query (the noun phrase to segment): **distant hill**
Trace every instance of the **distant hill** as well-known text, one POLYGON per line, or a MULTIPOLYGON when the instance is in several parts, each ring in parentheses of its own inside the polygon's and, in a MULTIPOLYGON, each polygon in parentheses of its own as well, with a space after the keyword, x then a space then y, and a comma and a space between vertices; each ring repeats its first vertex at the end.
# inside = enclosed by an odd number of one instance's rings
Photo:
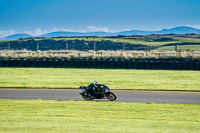
POLYGON ((132 30, 128 31, 118 32, 118 35, 147 35, 151 34, 151 31, 145 31, 135 30, 132 30))
POLYGON ((101 32, 90 32, 86 33, 76 32, 70 32, 60 31, 58 32, 53 32, 39 36, 42 37, 63 37, 61 36, 65 37, 78 36, 104 36, 119 35, 115 33, 101 32))
MULTIPOLYGON (((142 35, 159 34, 189 34, 193 33, 198 34, 200 33, 200 30, 191 27, 183 26, 179 26, 181 27, 177 27, 169 29, 164 29, 157 31, 150 31, 134 30, 119 32, 115 33, 101 32, 90 32, 86 33, 76 32, 69 32, 63 31, 53 32, 46 34, 38 36, 40 37, 48 37, 46 38, 54 37, 63 37, 86 36, 109 36, 126 35, 142 35)), ((34 37, 27 34, 14 34, 1 39, 2 40, 15 40, 21 38, 23 38, 34 37)))
POLYGON ((57 32, 53 32, 39 36, 42 37, 48 37, 46 38, 53 37, 58 37, 63 36, 64 37, 77 36, 82 36, 83 34, 84 33, 76 32, 67 32, 63 31, 59 31, 57 32))
POLYGON ((158 31, 152 32, 155 34, 171 34, 169 33, 178 34, 188 34, 193 33, 198 34, 199 29, 196 29, 191 27, 183 26, 179 26, 181 27, 177 27, 169 29, 165 29, 158 31))
POLYGON ((118 35, 118 33, 114 33, 104 32, 91 32, 87 33, 84 33, 84 36, 113 36, 118 35))
POLYGON ((15 35, 10 35, 1 39, 2 40, 16 40, 20 38, 24 38, 33 37, 31 35, 25 34, 13 34, 15 35))
POLYGON ((135 30, 120 32, 117 34, 124 35, 143 35, 158 34, 189 34, 193 33, 197 34, 199 33, 199 29, 196 29, 191 27, 183 26, 179 26, 181 27, 177 27, 169 29, 165 29, 157 31, 145 31, 135 30))

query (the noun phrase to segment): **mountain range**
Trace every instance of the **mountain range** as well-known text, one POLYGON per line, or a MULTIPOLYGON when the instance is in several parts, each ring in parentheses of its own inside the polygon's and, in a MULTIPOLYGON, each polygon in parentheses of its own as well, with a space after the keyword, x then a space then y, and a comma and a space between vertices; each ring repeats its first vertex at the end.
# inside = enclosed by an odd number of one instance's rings
POLYGON ((164 29, 157 31, 150 31, 134 30, 119 32, 114 33, 104 32, 90 32, 86 33, 78 32, 71 32, 61 31, 53 32, 46 34, 45 34, 38 36, 33 36, 26 34, 18 34, 10 35, 6 37, 0 39, 1 40, 16 40, 20 38, 37 37, 44 37, 48 38, 53 37, 63 37, 86 36, 109 36, 126 35, 142 35, 159 34, 192 34, 190 33, 200 34, 200 29, 196 29, 191 27, 185 26, 179 26, 181 27, 177 27, 169 29, 164 29))

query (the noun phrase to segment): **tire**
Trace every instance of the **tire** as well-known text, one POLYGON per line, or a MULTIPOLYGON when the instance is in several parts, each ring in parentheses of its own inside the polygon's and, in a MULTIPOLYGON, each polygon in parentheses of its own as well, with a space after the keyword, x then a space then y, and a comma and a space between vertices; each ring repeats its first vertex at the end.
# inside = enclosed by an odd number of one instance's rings
POLYGON ((115 101, 117 98, 115 94, 111 92, 107 94, 106 93, 106 98, 110 101, 115 101))
POLYGON ((82 97, 86 100, 92 100, 92 99, 86 96, 87 95, 82 95, 82 97))

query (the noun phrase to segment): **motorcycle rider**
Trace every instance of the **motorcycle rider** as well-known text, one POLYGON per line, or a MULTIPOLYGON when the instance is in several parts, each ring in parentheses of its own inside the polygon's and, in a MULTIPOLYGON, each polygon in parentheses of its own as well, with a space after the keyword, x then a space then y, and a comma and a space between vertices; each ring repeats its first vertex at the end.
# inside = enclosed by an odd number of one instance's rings
POLYGON ((100 84, 99 83, 98 81, 94 81, 94 82, 87 86, 86 89, 86 95, 90 97, 91 99, 95 99, 94 98, 91 93, 95 93, 93 94, 97 95, 102 93, 102 86, 105 86, 100 84))

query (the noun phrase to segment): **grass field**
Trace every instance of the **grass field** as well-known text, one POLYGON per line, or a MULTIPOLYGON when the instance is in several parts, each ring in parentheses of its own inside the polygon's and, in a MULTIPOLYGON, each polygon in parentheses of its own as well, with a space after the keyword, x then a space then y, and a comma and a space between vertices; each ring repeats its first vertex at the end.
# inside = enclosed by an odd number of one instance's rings
POLYGON ((20 88, 79 88, 79 86, 85 86, 89 84, 95 80, 98 80, 101 84, 105 84, 109 85, 112 89, 124 89, 147 90, 185 90, 200 91, 200 81, 199 83, 200 75, 200 71, 186 71, 164 70, 143 70, 107 69, 80 69, 58 68, 0 68, 0 87, 13 88, 17 87, 20 88))
POLYGON ((179 42, 186 43, 186 42, 195 43, 200 43, 200 38, 179 38, 179 40, 178 38, 179 42))
MULTIPOLYGON (((133 39, 117 38, 110 38, 94 37, 96 38, 92 37, 75 37, 71 38, 70 37, 66 38, 52 38, 57 41, 62 40, 77 40, 92 41, 97 41, 108 40, 116 42, 121 42, 133 44, 140 44, 149 46, 149 45, 153 46, 157 46, 173 43, 200 43, 200 39, 198 38, 176 38, 176 40, 172 41, 166 41, 160 42, 152 41, 148 41, 141 39, 133 39)), ((34 39, 37 40, 43 40, 41 39, 34 39)))
MULTIPOLYGON (((133 44, 139 44, 146 45, 150 46, 148 45, 156 46, 163 45, 171 43, 181 43, 181 41, 171 41, 165 42, 167 41, 163 42, 151 42, 143 40, 135 39, 131 39, 115 38, 103 38, 99 37, 95 38, 91 37, 86 38, 84 37, 80 37, 76 38, 53 38, 53 39, 58 41, 59 40, 73 40, 77 39, 78 40, 93 41, 97 41, 108 40, 116 42, 121 42, 133 44)), ((192 38, 191 40, 193 41, 192 38)), ((198 43, 198 40, 197 41, 198 43)), ((200 43, 200 40, 199 41, 200 43)))
POLYGON ((78 40, 93 41, 97 41, 108 40, 116 42, 123 42, 135 44, 139 44, 148 45, 150 44, 155 46, 167 44, 172 43, 200 43, 200 39, 198 38, 176 38, 176 40, 172 41, 165 41, 161 42, 151 41, 147 41, 140 39, 133 39, 117 38, 107 38, 95 37, 97 38, 91 37, 78 37, 76 38, 52 38, 55 40, 73 40, 77 39, 78 40))
POLYGON ((0 42, 8 42, 13 40, 0 40, 0 42))
MULTIPOLYGON (((178 50, 187 51, 187 50, 194 51, 200 51, 200 45, 180 45, 179 47, 178 45, 178 50)), ((162 47, 155 50, 157 51, 175 51, 175 46, 165 46, 167 47, 162 47)))
POLYGON ((122 42, 134 44, 140 44, 149 46, 149 45, 153 46, 157 46, 173 43, 179 43, 179 41, 172 41, 158 42, 154 42, 156 41, 151 42, 143 40, 131 39, 124 39, 118 38, 120 39, 117 38, 115 39, 111 38, 107 39, 110 40, 111 40, 115 42, 119 41, 122 42))
MULTIPOLYGON (((93 41, 100 41, 104 40, 105 41, 107 40, 115 42, 119 42, 133 44, 139 44, 149 46, 149 45, 154 46, 159 46, 168 44, 179 43, 177 44, 186 43, 200 43, 200 38, 188 38, 183 36, 181 37, 171 37, 174 39, 171 41, 156 41, 152 40, 153 38, 154 37, 149 37, 151 38, 150 40, 143 38, 114 38, 96 37, 74 37, 52 38, 45 38, 48 39, 52 39, 57 41, 64 40, 64 41, 71 40, 76 40, 93 41)), ((188 49, 195 50, 197 50, 196 51, 200 49, 200 45, 192 45, 192 48, 188 45, 184 46, 183 46, 182 50, 188 49)), ((161 48, 162 51, 163 50, 174 50, 174 48, 168 47, 163 47, 165 48, 161 48)), ((13 40, 0 40, 0 42, 6 42, 11 41, 13 40)), ((40 39, 36 38, 33 40, 40 41, 44 39, 40 39)), ((26 39, 22 41, 26 41, 30 39, 26 39)), ((161 50, 159 49, 157 49, 155 50, 161 50)))
POLYGON ((17 133, 30 132, 38 132, 42 133, 46 132, 51 133, 59 132, 68 133, 80 133, 85 132, 90 133, 98 133, 102 132, 107 133, 130 133, 134 132, 147 133, 157 133, 155 132, 172 133, 176 132, 185 133, 196 133, 200 131, 200 105, 168 104, 140 103, 130 103, 108 102, 75 101, 64 101, 42 100, 0 100, 0 133, 8 133, 13 132, 17 133))

